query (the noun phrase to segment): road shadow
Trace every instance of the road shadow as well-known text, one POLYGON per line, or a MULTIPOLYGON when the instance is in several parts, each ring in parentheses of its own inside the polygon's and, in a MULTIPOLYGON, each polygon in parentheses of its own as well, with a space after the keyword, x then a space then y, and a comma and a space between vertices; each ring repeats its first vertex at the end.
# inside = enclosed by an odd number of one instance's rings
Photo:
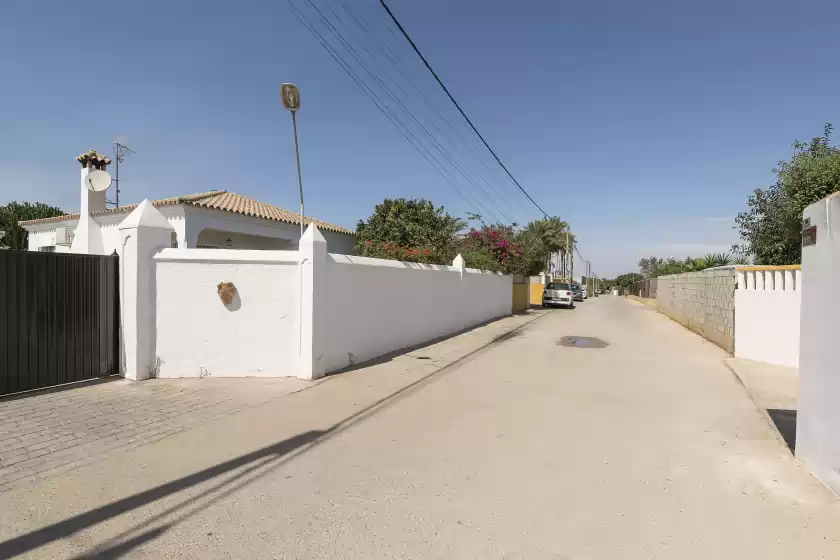
POLYGON ((767 412, 791 452, 795 455, 796 439, 797 411, 786 409, 767 409, 767 412))
MULTIPOLYGON (((153 488, 127 497, 9 540, 0 543, 0 558, 8 558, 25 553, 60 539, 66 538, 78 532, 135 509, 146 505, 226 473, 232 470, 249 465, 262 459, 283 457, 300 447, 311 443, 328 432, 322 431, 309 431, 285 440, 153 488)), ((109 558, 107 549, 93 553, 93 557, 109 558)), ((178 505, 177 510, 198 499, 202 494, 178 505)), ((222 484, 229 484, 246 474, 242 473, 222 484)), ((171 514, 175 510, 168 510, 166 514, 171 514)), ((114 546, 124 546, 124 542, 114 546)))

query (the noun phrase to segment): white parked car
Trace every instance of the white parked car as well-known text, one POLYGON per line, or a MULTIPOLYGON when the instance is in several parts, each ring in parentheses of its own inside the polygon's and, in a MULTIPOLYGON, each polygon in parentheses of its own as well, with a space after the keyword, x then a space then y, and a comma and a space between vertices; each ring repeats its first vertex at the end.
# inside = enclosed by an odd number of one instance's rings
POLYGON ((582 288, 582 294, 584 299, 587 299, 588 297, 588 291, 586 285, 583 285, 582 288))
POLYGON ((542 300, 542 305, 545 309, 554 305, 559 305, 571 309, 575 308, 574 297, 571 284, 563 282, 550 282, 544 289, 542 300))

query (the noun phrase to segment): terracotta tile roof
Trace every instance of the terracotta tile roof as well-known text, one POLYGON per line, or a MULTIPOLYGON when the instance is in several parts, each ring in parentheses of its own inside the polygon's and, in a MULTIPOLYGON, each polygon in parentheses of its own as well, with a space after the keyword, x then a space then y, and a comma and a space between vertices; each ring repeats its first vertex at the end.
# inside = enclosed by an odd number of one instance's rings
POLYGON ((91 164, 97 166, 104 167, 111 163, 111 159, 92 149, 91 149, 86 152, 76 157, 76 160, 84 165, 91 164))
MULTIPOLYGON (((237 194, 222 190, 218 190, 153 201, 153 206, 158 207, 182 204, 230 212, 243 215, 280 222, 292 224, 299 224, 299 215, 295 213, 237 194)), ((330 224, 305 216, 305 224, 315 223, 319 228, 328 231, 353 235, 352 231, 340 226, 330 224)), ((18 223, 23 226, 62 221, 80 218, 78 214, 69 214, 50 218, 22 221, 18 223)), ((138 203, 91 213, 92 216, 104 215, 125 212, 129 212, 137 207, 138 203)))

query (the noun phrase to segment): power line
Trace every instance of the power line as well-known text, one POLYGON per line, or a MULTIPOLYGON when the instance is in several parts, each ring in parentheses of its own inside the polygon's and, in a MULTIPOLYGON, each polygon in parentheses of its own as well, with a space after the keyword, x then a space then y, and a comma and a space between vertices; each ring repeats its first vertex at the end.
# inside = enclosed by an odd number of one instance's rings
MULTIPOLYGON (((444 148, 425 126, 402 102, 399 98, 377 74, 363 61, 361 56, 323 12, 310 0, 305 0, 321 22, 364 71, 399 109, 403 113, 414 122, 442 156, 448 159, 450 163, 463 178, 474 186, 497 207, 502 214, 504 213, 496 202, 470 177, 444 148)), ((355 74, 354 81, 364 90, 373 91, 350 66, 347 59, 342 58, 343 63, 338 62, 346 72, 355 74)), ((313 34, 317 31, 290 0, 290 2, 298 17, 313 34)), ((338 54, 334 47, 318 32, 319 40, 335 58, 338 54)), ((486 215, 492 216, 494 220, 501 221, 496 214, 477 199, 475 199, 486 215)), ((446 168, 439 160, 426 150, 440 168, 446 168)), ((378 95, 374 94, 382 106, 387 109, 387 104, 378 95)), ((346 27, 345 23, 333 12, 334 16, 346 27)), ((408 128, 405 124, 400 121, 401 127, 408 128)), ((422 146, 416 137, 412 135, 415 141, 422 146)), ((389 117, 393 124, 393 119, 389 117)))
MULTIPOLYGON (((441 144, 418 117, 404 104, 379 75, 373 72, 370 67, 361 60, 361 56, 311 0, 305 0, 318 14, 323 22, 363 68, 367 73, 386 93, 402 112, 414 122, 432 142, 437 150, 443 155, 462 177, 485 196, 506 221, 510 223, 515 222, 507 214, 503 208, 505 204, 501 204, 482 187, 476 181, 441 144)), ((366 26, 361 24, 346 2, 340 2, 346 13, 373 39, 372 33, 366 26)), ((378 65, 383 71, 387 71, 371 52, 363 44, 362 48, 374 63, 378 65)), ((351 27, 331 8, 327 8, 349 33, 351 27)), ((444 140, 446 137, 435 124, 430 124, 444 140)), ((482 176, 484 182, 497 196, 502 197, 482 176)), ((458 155, 461 155, 454 143, 448 142, 458 155)), ((396 82, 394 85, 404 93, 408 93, 396 82)), ((406 79, 409 83, 419 90, 410 79, 406 79)))
MULTIPOLYGON (((455 135, 455 140, 469 152, 487 171, 492 176, 493 172, 482 157, 478 155, 474 149, 464 141, 442 111, 431 103, 427 95, 423 93, 414 81, 400 67, 399 57, 389 47, 385 40, 379 46, 379 50, 385 57, 393 68, 406 83, 422 98, 423 104, 437 115, 455 135)), ((362 15, 356 15, 344 0, 338 0, 343 9, 371 40, 376 41, 371 27, 362 15)), ((528 223, 504 195, 479 171, 478 175, 482 182, 490 188, 509 208, 515 215, 520 224, 528 223)), ((430 126, 446 140, 446 135, 433 121, 430 126)), ((389 33, 397 41, 401 41, 394 32, 391 26, 387 26, 389 33)), ((378 63, 375 57, 366 47, 365 50, 368 55, 384 69, 384 65, 378 63)), ((464 157, 455 143, 451 143, 452 148, 460 156, 464 157)), ((408 95, 408 92, 396 82, 395 86, 408 95)), ((339 19, 338 15, 330 8, 331 12, 339 19)))
POLYGON ((361 78, 352 68, 347 60, 340 56, 336 50, 298 9, 291 0, 287 0, 298 19, 360 88, 374 104, 392 123, 409 143, 422 155, 442 178, 448 182, 473 210, 480 212, 475 206, 476 205, 489 215, 493 214, 479 200, 469 196, 469 192, 450 177, 445 174, 446 169, 434 155, 426 148, 400 119, 394 113, 389 110, 387 105, 361 78))
POLYGON ((493 156, 499 165, 522 192, 547 219, 548 214, 544 211, 520 184, 492 149, 467 116, 433 69, 400 23, 388 7, 384 0, 379 0, 380 3, 415 52, 460 113, 487 149, 493 156))

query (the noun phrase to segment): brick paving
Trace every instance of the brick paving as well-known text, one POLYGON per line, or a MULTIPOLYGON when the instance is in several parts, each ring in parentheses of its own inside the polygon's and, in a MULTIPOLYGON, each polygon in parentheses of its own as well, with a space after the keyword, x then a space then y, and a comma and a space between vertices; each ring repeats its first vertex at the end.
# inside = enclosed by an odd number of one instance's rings
POLYGON ((45 477, 91 463, 114 453, 157 441, 170 435, 186 430, 200 422, 262 404, 306 387, 312 383, 292 378, 264 379, 247 378, 243 379, 202 379, 130 381, 120 379, 91 385, 73 387, 53 392, 34 393, 17 398, 0 399, 0 492, 45 477))

